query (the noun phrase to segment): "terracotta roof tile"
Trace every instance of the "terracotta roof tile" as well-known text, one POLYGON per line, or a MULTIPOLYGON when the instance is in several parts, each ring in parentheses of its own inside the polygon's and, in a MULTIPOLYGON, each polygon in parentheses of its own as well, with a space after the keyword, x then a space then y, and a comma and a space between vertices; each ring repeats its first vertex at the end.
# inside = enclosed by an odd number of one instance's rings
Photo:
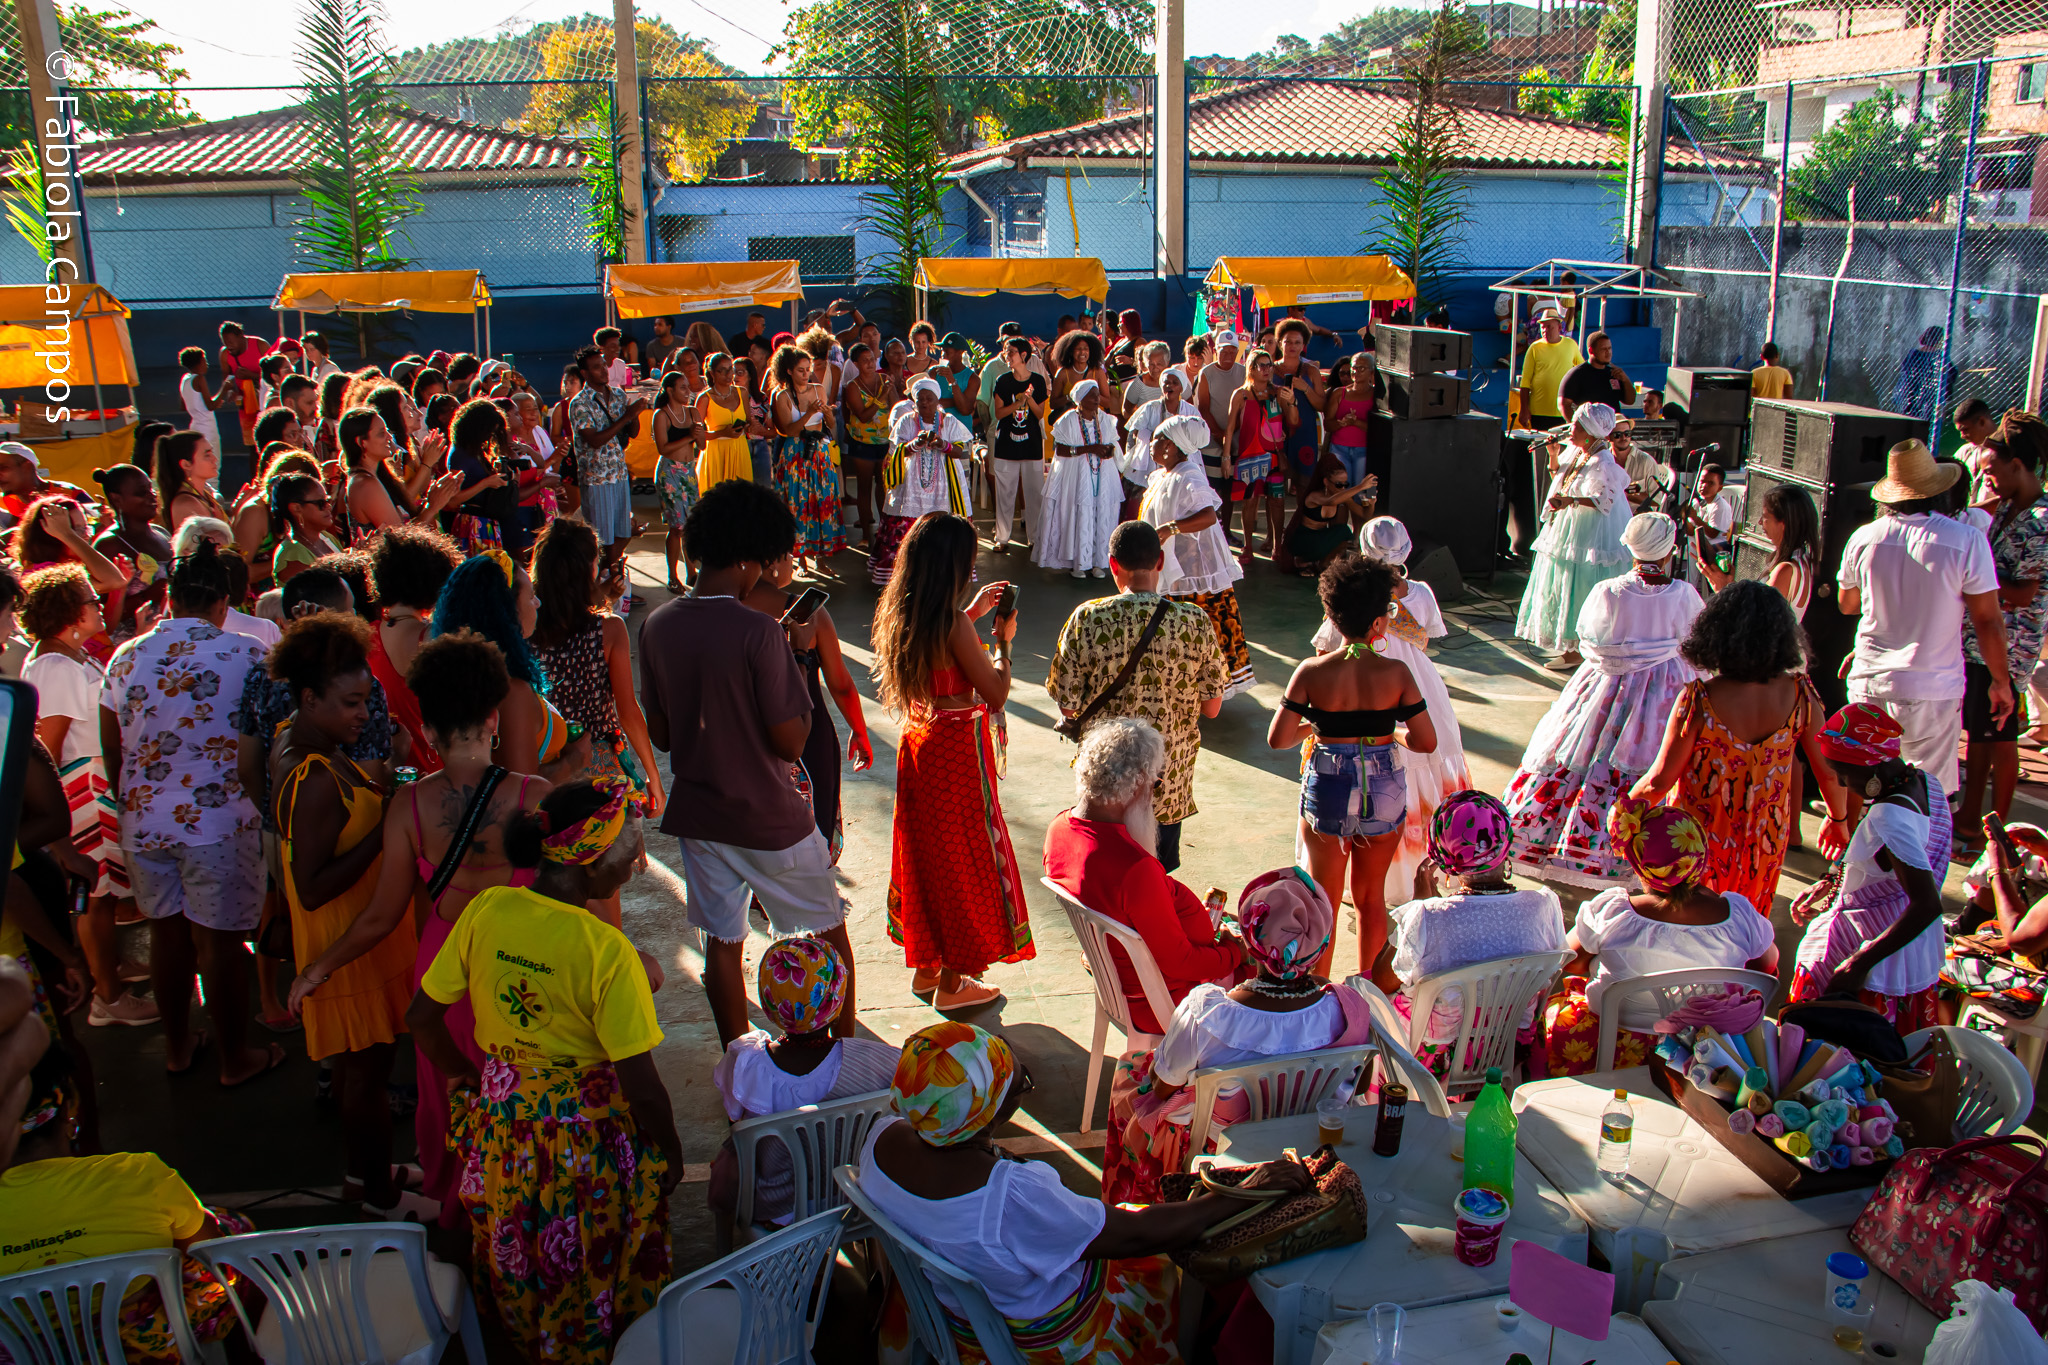
MULTIPOLYGON (((1401 121, 1412 105, 1409 99, 1381 85, 1348 81, 1270 80, 1242 84, 1190 98, 1189 107, 1189 156, 1195 161, 1332 165, 1384 165, 1401 121)), ((1626 141, 1606 128, 1463 104, 1460 110, 1468 148, 1463 162, 1472 168, 1612 170, 1626 163, 1626 141)), ((962 154, 952 164, 966 166, 996 158, 1136 158, 1149 155, 1151 130, 1145 114, 1134 113, 1059 129, 962 154)), ((1697 154, 1675 142, 1668 151, 1672 170, 1702 170, 1697 154)))
MULTIPOLYGON (((293 109, 283 109, 85 144, 80 153, 80 172, 89 183, 106 184, 117 174, 126 185, 287 179, 302 158, 293 109)), ((551 172, 558 176, 573 173, 585 160, 579 145, 571 139, 538 137, 408 110, 398 117, 395 140, 406 164, 423 175, 486 172, 551 172)))

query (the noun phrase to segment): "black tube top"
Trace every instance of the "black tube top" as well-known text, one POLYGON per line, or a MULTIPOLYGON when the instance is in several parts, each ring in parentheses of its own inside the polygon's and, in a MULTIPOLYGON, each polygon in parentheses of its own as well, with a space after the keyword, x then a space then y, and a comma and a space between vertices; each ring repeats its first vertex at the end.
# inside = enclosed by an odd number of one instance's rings
POLYGON ((1397 723, 1404 722, 1427 710, 1427 702, 1423 700, 1390 708, 1340 711, 1325 710, 1307 702, 1283 697, 1281 707, 1301 716, 1315 726, 1319 737, 1327 739, 1351 739, 1390 734, 1397 723))

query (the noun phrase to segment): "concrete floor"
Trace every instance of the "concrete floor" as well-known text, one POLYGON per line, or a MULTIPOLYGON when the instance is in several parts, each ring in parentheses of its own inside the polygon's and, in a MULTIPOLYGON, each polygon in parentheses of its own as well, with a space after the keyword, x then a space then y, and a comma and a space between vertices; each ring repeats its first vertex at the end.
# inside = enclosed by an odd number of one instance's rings
MULTIPOLYGON (((1042 686, 1058 629, 1074 606, 1113 587, 1039 570, 1022 557, 981 555, 979 580, 1012 579, 1021 585, 1021 617, 1008 715, 1010 754, 1001 800, 1026 877, 1038 952, 1036 959, 990 971, 1005 998, 967 1018, 1003 1032, 1029 1061, 1038 1089, 1019 1117, 1019 1149, 1050 1155, 1074 1188, 1094 1193, 1100 1155, 1102 1098, 1092 1135, 1076 1136, 1093 1016, 1092 984, 1066 920, 1032 874, 1048 820, 1072 803, 1071 748, 1051 731, 1058 712, 1042 686)), ((174 1079, 164 1074, 159 1029, 84 1029, 98 1072, 106 1147, 155 1150, 210 1201, 254 1208, 266 1226, 332 1221, 349 1213, 329 1200, 341 1171, 338 1120, 314 1098, 314 1069, 294 1035, 289 1065, 236 1091, 224 1092, 206 1074, 174 1079)), ((1311 581, 1280 577, 1262 560, 1238 589, 1258 683, 1205 723, 1196 789, 1200 813, 1185 826, 1182 878, 1198 890, 1214 884, 1235 892, 1254 875, 1292 860, 1298 771, 1295 753, 1266 747, 1266 723, 1321 617, 1311 581)), ((864 645, 877 592, 867 582, 867 558, 856 547, 832 559, 819 578, 864 699, 878 762, 872 771, 845 774, 846 847, 839 875, 850 909, 863 1031, 893 1044, 941 1016, 909 993, 910 974, 884 929, 897 721, 873 700, 864 645)), ((672 840, 651 840, 649 871, 624 894, 624 925, 636 943, 670 965, 668 983, 655 1000, 666 1037, 656 1056, 672 1097, 689 1166, 673 1210, 678 1273, 714 1259, 701 1182, 727 1127, 711 1079, 719 1045, 699 982, 702 961, 684 915, 679 855, 672 840)), ((1488 791, 1504 787, 1530 733, 1564 683, 1510 636, 1520 576, 1504 574, 1444 606, 1451 633, 1432 648, 1457 705, 1474 782, 1488 791)), ((645 537, 633 557, 635 588, 657 603, 666 599, 659 540, 645 537)), ((1794 853, 1782 889, 1793 895, 1821 870, 1817 855, 1794 853)), ((1788 965, 1796 939, 1781 898, 1774 918, 1788 965)), ((1339 969, 1355 961, 1355 925, 1339 923, 1339 969)), ((757 922, 748 970, 769 938, 757 922)), ((647 608, 630 616, 636 634, 647 608)))

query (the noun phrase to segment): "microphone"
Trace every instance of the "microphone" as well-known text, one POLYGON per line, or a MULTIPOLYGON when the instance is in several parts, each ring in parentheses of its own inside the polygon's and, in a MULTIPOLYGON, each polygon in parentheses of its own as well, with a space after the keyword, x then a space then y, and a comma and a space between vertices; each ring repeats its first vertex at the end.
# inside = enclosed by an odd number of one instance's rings
POLYGON ((1687 456, 1699 456, 1719 452, 1722 448, 1720 442, 1713 442, 1704 446, 1687 451, 1687 456))

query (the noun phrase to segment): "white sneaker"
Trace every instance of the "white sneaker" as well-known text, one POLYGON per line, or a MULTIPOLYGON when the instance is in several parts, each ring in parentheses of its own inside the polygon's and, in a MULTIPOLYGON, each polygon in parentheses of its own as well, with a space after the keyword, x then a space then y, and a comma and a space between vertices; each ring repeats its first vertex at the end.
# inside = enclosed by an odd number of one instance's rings
POLYGON ((1097 579, 1103 579, 1108 577, 1107 569, 1098 567, 1090 570, 1090 577, 1097 579))
POLYGON ((103 1002, 96 994, 91 997, 88 1023, 101 1027, 115 1025, 140 1026, 159 1022, 159 1011, 153 1003, 131 992, 125 991, 112 1002, 103 1002))
POLYGON ((1087 571, 1077 568, 1069 572, 1073 579, 1084 580, 1088 577, 1087 571))

